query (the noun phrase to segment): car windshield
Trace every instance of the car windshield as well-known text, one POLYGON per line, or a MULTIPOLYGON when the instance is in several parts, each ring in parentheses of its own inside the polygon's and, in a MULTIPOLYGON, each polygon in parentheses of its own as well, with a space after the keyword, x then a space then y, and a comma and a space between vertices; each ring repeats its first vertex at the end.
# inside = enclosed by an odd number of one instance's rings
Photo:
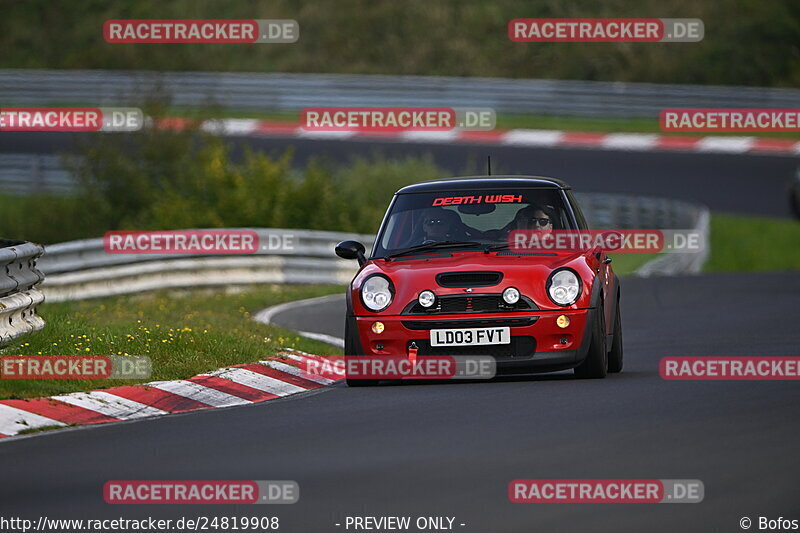
POLYGON ((561 191, 557 189, 502 189, 474 192, 439 192, 404 194, 398 195, 384 224, 373 252, 373 257, 387 257, 419 246, 421 253, 458 249, 460 243, 464 249, 482 250, 490 246, 502 247, 507 244, 510 232, 514 230, 527 230, 548 231, 563 229, 576 229, 569 213, 566 209, 561 191), (478 247, 470 243, 477 243, 483 246, 478 247))

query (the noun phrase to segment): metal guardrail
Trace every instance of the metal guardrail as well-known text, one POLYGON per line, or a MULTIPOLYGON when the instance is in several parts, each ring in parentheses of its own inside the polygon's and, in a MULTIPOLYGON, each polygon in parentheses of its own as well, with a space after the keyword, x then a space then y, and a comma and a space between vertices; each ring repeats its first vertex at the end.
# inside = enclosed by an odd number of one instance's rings
POLYGON ((75 191, 77 183, 72 175, 63 165, 60 156, 35 154, 0 154, 0 182, 4 194, 20 195, 41 194, 51 194, 66 195, 75 191))
POLYGON ((661 109, 675 107, 746 107, 791 108, 800 106, 800 90, 794 89, 728 86, 709 86, 531 79, 325 74, 241 73, 6 69, 0 71, 0 105, 48 105, 81 104, 95 106, 127 106, 140 104, 144 95, 163 94, 170 96, 173 105, 181 107, 203 107, 214 105, 233 110, 269 110, 290 111, 315 106, 412 106, 491 107, 499 113, 597 117, 657 117, 661 109))
POLYGON ((593 229, 689 229, 695 227, 701 212, 706 209, 704 206, 670 198, 598 193, 579 193, 575 195, 588 222, 593 229))
POLYGON ((641 277, 647 277, 661 275, 695 274, 701 272, 704 264, 708 259, 710 251, 710 214, 708 209, 702 208, 696 212, 696 219, 693 229, 701 233, 705 244, 703 250, 697 253, 673 253, 663 254, 648 262, 636 270, 635 274, 641 277))
POLYGON ((374 238, 366 235, 307 230, 255 228, 261 243, 268 242, 270 236, 283 238, 289 235, 292 239, 292 249, 263 249, 249 255, 224 255, 109 254, 104 251, 102 238, 68 242, 47 246, 39 266, 47 275, 43 288, 49 301, 63 301, 132 293, 167 288, 186 288, 208 286, 223 286, 261 283, 292 284, 299 283, 346 284, 351 280, 356 270, 354 262, 340 259, 333 254, 334 246, 343 239, 358 239, 370 248, 374 238))
MULTIPOLYGON (((42 287, 49 301, 61 301, 133 293, 155 289, 237 285, 260 283, 299 283, 348 284, 357 270, 355 262, 338 259, 333 253, 334 246, 340 241, 349 239, 360 240, 369 250, 374 243, 374 236, 323 231, 255 228, 262 243, 267 242, 270 236, 291 236, 294 240, 292 249, 261 250, 251 255, 204 256, 147 254, 109 254, 104 251, 102 239, 81 240, 47 246, 38 266, 48 275, 42 287)), ((618 195, 579 194, 579 200, 592 227, 626 229, 701 229, 707 239, 707 210, 703 207, 675 200, 618 195)), ((665 254, 669 259, 653 267, 640 269, 640 275, 692 273, 699 272, 705 259, 701 254, 674 254, 665 254)))
POLYGON ((701 251, 689 253, 663 253, 640 267, 633 274, 639 276, 694 274, 700 273, 709 256, 710 244, 710 212, 706 206, 665 198, 593 193, 575 193, 588 222, 593 229, 670 229, 693 230, 702 236, 703 247, 701 251))
POLYGON ((36 314, 36 307, 45 300, 42 292, 37 288, 37 284, 42 281, 44 277, 41 271, 37 269, 36 260, 44 252, 41 246, 29 242, 0 240, 0 346, 4 346, 20 336, 43 328, 44 320, 36 314))

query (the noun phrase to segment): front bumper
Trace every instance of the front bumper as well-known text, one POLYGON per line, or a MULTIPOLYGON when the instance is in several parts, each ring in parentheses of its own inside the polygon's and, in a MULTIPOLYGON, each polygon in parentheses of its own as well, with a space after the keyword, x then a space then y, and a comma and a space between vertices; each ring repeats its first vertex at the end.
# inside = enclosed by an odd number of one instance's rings
POLYGON ((587 352, 595 308, 577 310, 533 311, 528 315, 517 312, 512 314, 494 313, 475 315, 454 314, 448 315, 381 315, 353 317, 364 355, 407 355, 413 343, 418 349, 418 357, 431 356, 487 355, 495 357, 498 373, 543 372, 573 368, 582 362, 587 352), (430 330, 435 329, 490 327, 506 327, 510 327, 511 343, 504 345, 430 347, 430 330), (569 325, 563 329, 555 321, 561 314, 569 318, 569 325), (374 322, 383 322, 384 328, 381 333, 375 333, 372 328, 374 322))

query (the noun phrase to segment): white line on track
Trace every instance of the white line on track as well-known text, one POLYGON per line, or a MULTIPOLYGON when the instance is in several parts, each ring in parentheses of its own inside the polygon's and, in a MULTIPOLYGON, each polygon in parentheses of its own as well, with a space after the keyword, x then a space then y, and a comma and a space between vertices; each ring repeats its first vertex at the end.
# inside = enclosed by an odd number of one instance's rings
MULTIPOLYGON (((341 295, 337 294, 285 303, 266 308, 256 313, 253 317, 254 320, 267 325, 275 325, 273 321, 274 316, 282 312, 301 307, 320 304, 332 300, 341 298, 341 295)), ((301 336, 327 343, 342 349, 344 348, 344 339, 326 334, 302 331, 297 331, 301 336)))

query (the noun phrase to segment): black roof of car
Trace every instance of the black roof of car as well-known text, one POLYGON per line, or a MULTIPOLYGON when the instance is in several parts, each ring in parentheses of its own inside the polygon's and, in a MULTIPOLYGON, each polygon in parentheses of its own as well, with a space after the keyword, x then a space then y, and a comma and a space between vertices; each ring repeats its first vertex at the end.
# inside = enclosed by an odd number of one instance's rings
POLYGON ((571 187, 563 181, 553 178, 534 176, 506 175, 499 175, 495 176, 483 176, 457 177, 427 181, 407 186, 399 190, 396 194, 406 194, 432 192, 441 192, 486 189, 529 189, 533 188, 556 189, 570 189, 571 187))

